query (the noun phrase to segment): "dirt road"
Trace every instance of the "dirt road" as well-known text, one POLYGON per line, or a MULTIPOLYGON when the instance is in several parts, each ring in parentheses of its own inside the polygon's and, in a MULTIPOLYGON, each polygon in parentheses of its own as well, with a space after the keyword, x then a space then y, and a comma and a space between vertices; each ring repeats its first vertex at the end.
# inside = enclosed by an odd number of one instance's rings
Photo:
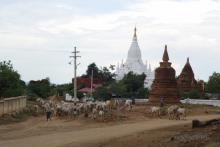
POLYGON ((192 120, 192 119, 207 120, 211 119, 218 118, 220 117, 219 115, 201 115, 201 116, 194 117, 196 116, 190 117, 188 117, 187 120, 175 121, 177 120, 158 119, 154 119, 147 121, 142 121, 133 123, 121 124, 117 125, 92 128, 85 129, 81 130, 72 130, 70 129, 64 132, 59 132, 59 131, 52 134, 37 135, 16 139, 16 138, 4 140, 0 140, 0 147, 50 147, 48 146, 58 147, 63 146, 61 147, 70 146, 83 146, 83 144, 87 143, 103 142, 116 138, 148 130, 158 129, 167 127, 190 124, 192 120))

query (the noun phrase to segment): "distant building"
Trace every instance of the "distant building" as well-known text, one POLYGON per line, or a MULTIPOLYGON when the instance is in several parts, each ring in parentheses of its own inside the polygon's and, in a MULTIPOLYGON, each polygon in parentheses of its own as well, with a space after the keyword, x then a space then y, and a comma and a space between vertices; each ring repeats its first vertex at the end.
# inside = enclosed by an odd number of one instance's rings
POLYGON ((193 91, 194 90, 198 91, 201 94, 205 93, 204 92, 204 82, 200 80, 200 81, 195 80, 194 75, 194 73, 190 64, 189 59, 188 57, 187 60, 187 61, 182 70, 182 71, 179 76, 178 79, 177 84, 178 82, 178 87, 180 91, 180 93, 184 93, 193 91))
POLYGON ((150 88, 154 78, 154 72, 151 68, 151 65, 146 63, 145 65, 142 60, 141 51, 138 44, 137 39, 136 29, 135 27, 134 32, 133 39, 130 47, 128 51, 128 53, 127 58, 125 63, 123 63, 123 60, 120 66, 118 63, 116 70, 115 75, 116 73, 116 80, 121 80, 124 76, 126 74, 130 72, 131 71, 136 74, 140 74, 144 73, 146 76, 145 83, 145 87, 146 87, 150 88))
POLYGON ((80 100, 77 98, 73 98, 70 94, 66 93, 65 98, 66 101, 70 101, 77 102, 80 100))
POLYGON ((179 95, 179 91, 177 86, 176 73, 175 69, 170 65, 173 63, 169 62, 169 58, 167 48, 167 46, 165 46, 163 57, 162 59, 163 61, 161 62, 159 67, 155 69, 155 78, 153 82, 152 87, 149 93, 149 103, 159 104, 162 100, 165 103, 171 104, 172 103, 179 103, 180 101, 179 95))
MULTIPOLYGON (((91 93, 91 78, 89 77, 78 77, 77 80, 77 87, 79 92, 86 93, 91 93)), ((101 86, 103 82, 102 81, 102 80, 95 78, 93 78, 92 92, 94 92, 96 88, 101 86)), ((74 77, 73 80, 71 81, 74 81, 74 77)))

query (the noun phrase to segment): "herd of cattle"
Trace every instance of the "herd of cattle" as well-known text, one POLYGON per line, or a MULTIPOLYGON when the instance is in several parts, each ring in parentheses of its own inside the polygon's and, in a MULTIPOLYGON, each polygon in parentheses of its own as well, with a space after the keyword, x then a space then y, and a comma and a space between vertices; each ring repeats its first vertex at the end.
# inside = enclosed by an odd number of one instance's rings
MULTIPOLYGON (((186 119, 186 109, 184 108, 182 108, 177 105, 172 105, 167 108, 167 112, 169 119, 175 119, 179 120, 182 119, 186 119)), ((166 110, 163 110, 166 108, 156 106, 152 106, 151 109, 150 114, 151 112, 152 116, 156 116, 161 117, 161 112, 165 112, 164 111, 166 112, 166 110)))
MULTIPOLYGON (((86 117, 90 117, 93 119, 97 119, 104 120, 104 119, 107 115, 112 113, 113 110, 116 110, 118 112, 122 110, 124 110, 131 111, 133 106, 132 101, 133 100, 128 100, 122 101, 116 100, 98 101, 92 102, 94 101, 80 102, 70 102, 60 101, 46 100, 39 98, 37 99, 38 105, 35 105, 37 112, 40 106, 46 112, 51 112, 52 116, 61 117, 72 118, 76 118, 80 116, 80 115, 84 115, 86 117)), ((163 114, 165 111, 168 115, 169 119, 181 119, 181 116, 184 120, 186 116, 186 110, 185 108, 181 108, 177 105, 171 105, 165 110, 167 108, 163 107, 153 106, 147 111, 152 115, 150 116, 158 117, 160 118, 163 114)))
MULTIPOLYGON (((132 102, 131 100, 127 100, 123 102, 118 100, 108 100, 104 102, 103 101, 99 101, 93 102, 94 101, 80 102, 67 102, 63 101, 57 102, 59 101, 46 100, 39 98, 38 97, 37 101, 40 107, 44 109, 46 112, 51 111, 53 116, 62 117, 75 118, 81 115, 82 114, 86 117, 91 116, 92 119, 94 119, 98 118, 102 120, 104 120, 105 115, 110 113, 113 110, 117 110, 119 111, 123 109, 127 109, 129 112, 132 108, 132 102)), ((36 109, 38 109, 38 105, 35 105, 36 109)))

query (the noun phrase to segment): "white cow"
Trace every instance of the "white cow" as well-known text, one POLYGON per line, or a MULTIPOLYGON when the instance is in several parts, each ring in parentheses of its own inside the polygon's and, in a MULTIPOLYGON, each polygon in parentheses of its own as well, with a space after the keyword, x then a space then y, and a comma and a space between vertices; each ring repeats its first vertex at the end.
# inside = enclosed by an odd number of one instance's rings
POLYGON ((112 109, 112 104, 111 100, 107 100, 105 103, 106 107, 109 111, 112 109))
POLYGON ((92 113, 92 119, 96 119, 97 118, 97 114, 98 110, 95 108, 93 108, 92 113))
POLYGON ((167 110, 169 118, 170 119, 174 119, 177 113, 177 111, 179 107, 178 105, 173 105, 169 107, 168 108, 168 112, 167 110))
POLYGON ((96 101, 96 109, 98 110, 102 110, 100 109, 106 110, 106 106, 107 108, 106 103, 107 102, 102 102, 98 101, 97 103, 96 101))
POLYGON ((151 108, 151 112, 150 110, 152 116, 156 116, 160 117, 161 113, 161 108, 157 106, 152 106, 151 108))
POLYGON ((103 120, 104 122, 104 111, 101 109, 99 112, 99 116, 102 122, 103 120))
POLYGON ((41 106, 45 104, 46 101, 45 100, 41 98, 37 98, 36 100, 41 106))
POLYGON ((132 100, 128 99, 130 100, 126 100, 125 102, 125 106, 128 107, 129 112, 131 109, 132 111, 132 100))
POLYGON ((180 120, 182 115, 183 120, 184 119, 186 119, 186 109, 184 108, 179 108, 177 109, 177 113, 176 117, 178 118, 175 118, 180 120))

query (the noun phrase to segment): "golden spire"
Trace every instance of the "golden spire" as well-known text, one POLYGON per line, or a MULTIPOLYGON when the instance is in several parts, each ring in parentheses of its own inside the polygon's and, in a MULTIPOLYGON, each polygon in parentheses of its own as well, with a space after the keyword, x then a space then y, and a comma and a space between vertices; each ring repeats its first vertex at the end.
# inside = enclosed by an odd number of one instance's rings
POLYGON ((167 45, 165 45, 165 50, 164 51, 163 58, 162 58, 164 62, 168 62, 169 60, 169 58, 167 50, 167 45))

